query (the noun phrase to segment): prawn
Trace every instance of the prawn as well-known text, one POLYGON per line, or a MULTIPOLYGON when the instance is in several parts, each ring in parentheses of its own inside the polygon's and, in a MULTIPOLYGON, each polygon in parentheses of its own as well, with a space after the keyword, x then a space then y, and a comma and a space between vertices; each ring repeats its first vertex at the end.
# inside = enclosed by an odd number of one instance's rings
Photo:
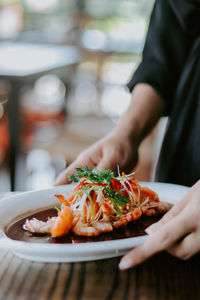
MULTIPOLYGON (((73 194, 66 199, 62 194, 55 194, 55 195, 59 201, 63 204, 67 206, 71 206, 69 205, 73 202, 75 195, 73 194)), ((81 190, 81 189, 84 184, 86 180, 85 179, 83 180, 75 187, 74 192, 76 192, 80 190, 81 190)))
POLYGON ((23 226, 24 229, 32 233, 49 234, 50 234, 55 221, 56 217, 51 217, 53 218, 48 218, 47 222, 41 221, 35 218, 31 219, 30 221, 28 218, 23 226))
POLYGON ((158 201, 160 202, 154 201, 150 201, 148 205, 149 206, 145 206, 141 207, 142 212, 144 215, 151 216, 158 214, 158 213, 163 214, 167 212, 170 208, 170 204, 166 203, 168 202, 158 201))
POLYGON ((58 212, 58 216, 56 217, 55 222, 52 228, 51 232, 51 236, 54 237, 59 237, 63 235, 68 233, 72 227, 73 223, 73 213, 71 209, 67 206, 64 206, 61 211, 58 212))
POLYGON ((114 228, 118 228, 122 226, 125 226, 128 222, 135 221, 141 217, 142 213, 142 212, 140 208, 137 208, 132 211, 125 214, 119 217, 116 221, 112 222, 112 224, 114 228))
POLYGON ((72 231, 75 234, 81 236, 88 236, 92 237, 93 236, 97 236, 101 234, 101 230, 97 228, 96 229, 93 225, 89 225, 85 223, 80 220, 74 225, 76 226, 73 226, 72 231))
POLYGON ((63 235, 68 233, 73 225, 73 219, 74 219, 72 210, 67 206, 64 206, 61 211, 58 212, 58 216, 56 217, 49 218, 46 222, 42 221, 39 220, 35 218, 31 219, 32 220, 27 219, 24 225, 24 229, 27 230, 32 233, 36 233, 51 234, 52 237, 59 237, 63 235))
POLYGON ((110 223, 102 221, 99 221, 95 223, 90 225, 85 223, 82 222, 84 221, 79 220, 76 224, 72 229, 72 232, 77 235, 90 237, 95 236, 97 236, 104 232, 109 232, 113 231, 113 227, 110 223))
POLYGON ((142 199, 144 199, 148 197, 149 198, 149 202, 152 201, 158 202, 160 201, 158 196, 157 193, 156 193, 148 188, 146 187, 142 187, 141 191, 141 195, 142 199))

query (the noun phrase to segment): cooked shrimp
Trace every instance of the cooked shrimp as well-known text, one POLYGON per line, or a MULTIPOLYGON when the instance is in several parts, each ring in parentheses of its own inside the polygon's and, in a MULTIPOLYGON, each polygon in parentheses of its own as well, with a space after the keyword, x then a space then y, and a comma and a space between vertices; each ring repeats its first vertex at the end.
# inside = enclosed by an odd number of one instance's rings
POLYGON ((92 225, 88 225, 88 224, 81 222, 83 221, 78 221, 74 227, 72 228, 72 232, 77 235, 84 236, 93 237, 91 236, 96 236, 100 235, 102 231, 101 230, 97 228, 92 225))
POLYGON ((110 222, 106 222, 102 220, 99 221, 89 225, 89 224, 82 222, 84 221, 79 220, 76 224, 72 229, 72 232, 77 235, 84 236, 89 236, 87 237, 97 236, 104 232, 109 232, 113 231, 113 227, 110 222))
POLYGON ((27 219, 23 227, 25 228, 23 229, 30 231, 28 232, 37 233, 44 233, 46 234, 51 233, 52 228, 54 224, 56 217, 51 217, 53 218, 49 218, 46 222, 35 219, 37 218, 30 219, 32 220, 27 219))
POLYGON ((73 213, 71 209, 67 206, 64 206, 62 210, 59 212, 57 217, 56 218, 53 226, 51 232, 52 237, 59 237, 65 234, 67 234, 72 227, 73 223, 73 213))
POLYGON ((119 218, 118 220, 113 222, 112 225, 115 229, 116 228, 122 227, 127 225, 128 221, 124 218, 119 218))
POLYGON ((73 224, 73 214, 72 210, 68 207, 64 206, 62 210, 59 212, 57 217, 53 217, 48 219, 46 222, 42 221, 39 220, 35 218, 31 219, 32 220, 27 219, 24 225, 24 229, 25 229, 33 233, 41 233, 48 234, 50 233, 52 237, 58 237, 68 233, 71 228, 73 224))
POLYGON ((112 214, 112 210, 111 206, 106 203, 107 198, 104 203, 102 205, 102 209, 104 214, 107 215, 107 216, 112 214))
POLYGON ((55 195, 60 202, 64 205, 69 206, 70 205, 70 201, 74 198, 74 195, 72 195, 68 198, 67 199, 61 194, 55 194, 55 195))
POLYGON ((129 222, 134 221, 140 218, 142 214, 142 212, 140 208, 137 208, 133 210, 134 211, 128 212, 128 213, 121 216, 120 217, 120 218, 112 223, 112 224, 114 228, 118 228, 125 225, 129 222))
POLYGON ((95 228, 99 229, 100 230, 102 231, 100 232, 109 232, 113 231, 113 225, 112 227, 111 223, 106 222, 102 221, 98 221, 100 222, 97 222, 94 224, 95 228))
POLYGON ((148 205, 149 206, 145 206, 141 208, 144 215, 151 216, 155 215, 159 213, 163 214, 167 212, 170 208, 170 204, 166 203, 168 202, 158 201, 160 202, 154 201, 150 201, 148 205))
MULTIPOLYGON (((65 205, 68 206, 72 203, 75 197, 75 195, 74 194, 70 195, 67 199, 61 194, 55 194, 55 195, 60 202, 65 205)), ((75 187, 74 192, 75 192, 81 189, 82 185, 83 186, 85 182, 85 180, 83 180, 75 187)))
POLYGON ((160 201, 158 196, 157 193, 156 193, 148 188, 146 187, 142 187, 141 193, 141 197, 144 199, 148 197, 149 198, 149 202, 152 201, 158 202, 160 201))

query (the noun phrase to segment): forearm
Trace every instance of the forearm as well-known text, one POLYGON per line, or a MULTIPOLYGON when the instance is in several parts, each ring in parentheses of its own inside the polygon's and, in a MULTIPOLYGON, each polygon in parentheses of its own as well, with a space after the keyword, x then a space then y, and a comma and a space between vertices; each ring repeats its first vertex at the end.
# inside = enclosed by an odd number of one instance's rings
POLYGON ((137 84, 133 90, 131 102, 128 108, 124 114, 119 121, 115 129, 114 134, 118 136, 126 136, 130 139, 139 144, 143 139, 151 130, 155 125, 163 113, 165 106, 164 102, 161 98, 151 86, 147 84, 137 84))

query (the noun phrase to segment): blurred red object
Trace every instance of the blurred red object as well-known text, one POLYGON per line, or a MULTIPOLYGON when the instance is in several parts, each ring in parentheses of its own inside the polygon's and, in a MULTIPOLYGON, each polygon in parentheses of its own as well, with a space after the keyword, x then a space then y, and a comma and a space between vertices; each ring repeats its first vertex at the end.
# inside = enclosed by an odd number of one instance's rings
POLYGON ((5 113, 1 119, 0 117, 0 163, 1 165, 7 156, 9 147, 9 137, 8 122, 8 118, 6 114, 5 113))
POLYGON ((55 75, 50 75, 45 75, 37 79, 32 88, 27 88, 23 93, 21 101, 21 127, 22 147, 25 151, 30 150, 34 145, 34 141, 38 147, 38 143, 51 143, 54 137, 57 135, 60 128, 64 121, 65 117, 64 109, 65 103, 66 89, 64 83, 55 75))
POLYGON ((8 117, 6 111, 6 106, 8 99, 8 98, 10 91, 10 86, 6 81, 2 81, 1 79, 0 84, 0 165, 3 163, 8 156, 9 144, 9 128, 8 117))
MULTIPOLYGON (((33 147, 34 141, 39 132, 43 132, 43 136, 45 134, 45 130, 47 131, 49 127, 50 132, 51 130, 52 132, 52 128, 56 129, 60 128, 63 123, 64 123, 65 117, 64 111, 60 111, 55 113, 53 113, 42 111, 41 112, 32 110, 27 108, 23 108, 21 112, 21 142, 23 150, 27 151, 31 149, 33 147)), ((44 136, 43 141, 47 141, 48 137, 44 136)))

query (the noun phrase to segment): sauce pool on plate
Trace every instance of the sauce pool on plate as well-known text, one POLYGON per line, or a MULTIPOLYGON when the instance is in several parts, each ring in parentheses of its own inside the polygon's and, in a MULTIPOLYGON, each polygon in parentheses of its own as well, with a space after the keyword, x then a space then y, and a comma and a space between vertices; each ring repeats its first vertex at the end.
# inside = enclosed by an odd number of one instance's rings
POLYGON ((16 221, 9 224, 5 229, 5 233, 10 239, 32 243, 40 243, 63 244, 81 243, 88 242, 96 242, 101 241, 121 239, 126 238, 137 237, 146 234, 145 229, 152 224, 158 221, 162 216, 162 214, 157 215, 152 217, 143 216, 136 221, 128 223, 126 226, 119 229, 115 229, 111 232, 107 233, 103 233, 99 236, 95 237, 88 237, 78 236, 70 232, 70 233, 59 238, 53 238, 49 235, 39 234, 33 234, 23 229, 23 226, 27 218, 31 219, 36 217, 38 220, 47 221, 47 219, 52 217, 57 216, 57 211, 53 208, 49 208, 39 211, 35 212, 25 217, 22 217, 16 221))

